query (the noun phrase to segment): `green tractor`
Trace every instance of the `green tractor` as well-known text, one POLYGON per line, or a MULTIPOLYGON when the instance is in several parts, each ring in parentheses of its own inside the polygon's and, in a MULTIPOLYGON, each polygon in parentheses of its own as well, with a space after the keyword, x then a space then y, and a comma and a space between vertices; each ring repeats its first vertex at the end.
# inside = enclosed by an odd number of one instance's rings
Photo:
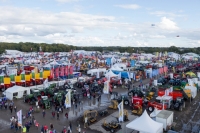
POLYGON ((48 89, 44 89, 40 91, 41 95, 44 96, 48 96, 48 98, 53 97, 54 96, 54 92, 53 88, 46 88, 48 89))
POLYGON ((43 96, 40 98, 43 98, 39 101, 38 105, 43 109, 50 109, 50 102, 48 98, 48 96, 43 96))
POLYGON ((62 105, 63 98, 63 94, 59 92, 57 93, 55 93, 53 98, 53 102, 58 106, 62 105))
POLYGON ((37 98, 33 95, 35 94, 30 94, 25 96, 23 101, 26 103, 28 103, 32 105, 35 104, 36 100, 37 102, 37 98))

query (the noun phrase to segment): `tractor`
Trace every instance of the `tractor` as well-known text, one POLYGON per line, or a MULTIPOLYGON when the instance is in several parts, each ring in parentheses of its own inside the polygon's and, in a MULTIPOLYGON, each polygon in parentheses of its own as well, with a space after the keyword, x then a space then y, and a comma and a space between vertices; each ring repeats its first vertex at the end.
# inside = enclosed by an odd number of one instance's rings
POLYGON ((27 103, 32 104, 30 105, 36 104, 34 103, 38 100, 37 99, 34 95, 35 94, 28 94, 30 95, 26 95, 24 98, 24 102, 27 103))
POLYGON ((41 108, 46 109, 50 109, 50 102, 47 96, 42 96, 42 98, 39 102, 38 104, 41 108))
POLYGON ((82 88, 84 85, 86 80, 84 79, 86 78, 80 77, 79 78, 76 84, 78 88, 82 88))
POLYGON ((129 105, 129 97, 126 95, 118 95, 118 93, 116 92, 111 93, 115 96, 114 97, 112 100, 115 100, 119 103, 123 102, 122 101, 123 99, 124 105, 129 105))
POLYGON ((92 85, 91 90, 93 93, 98 92, 102 92, 102 90, 99 86, 98 82, 93 82, 92 85))
POLYGON ((55 93, 53 99, 54 104, 58 106, 63 105, 63 94, 59 92, 57 93, 55 93))
POLYGON ((107 123, 105 119, 102 125, 102 126, 106 131, 110 131, 112 133, 117 132, 115 131, 121 129, 121 125, 116 121, 111 121, 111 123, 107 123))
POLYGON ((128 92, 128 96, 135 96, 136 95, 140 97, 144 97, 145 96, 145 92, 143 92, 138 88, 134 88, 136 89, 133 89, 128 92))
POLYGON ((46 89, 41 90, 41 92, 40 92, 42 96, 48 96, 48 98, 53 97, 54 96, 54 92, 53 88, 50 88, 46 89))

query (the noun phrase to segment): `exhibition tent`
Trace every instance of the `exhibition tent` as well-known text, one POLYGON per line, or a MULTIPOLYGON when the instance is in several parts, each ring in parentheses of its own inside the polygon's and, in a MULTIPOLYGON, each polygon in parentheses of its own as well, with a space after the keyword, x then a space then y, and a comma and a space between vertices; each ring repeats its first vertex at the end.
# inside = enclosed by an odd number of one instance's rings
POLYGON ((143 114, 138 118, 134 120, 128 124, 127 123, 126 128, 128 128, 139 131, 141 133, 163 133, 163 124, 161 123, 159 123, 151 119, 147 113, 146 110, 145 110, 143 114))
POLYGON ((13 97, 20 98, 22 98, 25 92, 27 93, 25 94, 30 94, 30 88, 19 86, 14 86, 9 88, 8 88, 5 92, 6 97, 10 100, 13 100, 13 97))

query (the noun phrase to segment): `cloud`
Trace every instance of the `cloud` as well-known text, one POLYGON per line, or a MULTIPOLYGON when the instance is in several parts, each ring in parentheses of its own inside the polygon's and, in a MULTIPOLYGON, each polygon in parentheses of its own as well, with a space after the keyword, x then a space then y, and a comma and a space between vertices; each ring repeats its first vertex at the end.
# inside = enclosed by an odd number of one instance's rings
POLYGON ((115 5, 115 7, 118 7, 126 9, 131 9, 135 10, 141 8, 139 5, 135 4, 129 4, 125 5, 115 5))
POLYGON ((162 35, 150 35, 150 38, 166 38, 166 36, 162 35))
MULTIPOLYGON (((0 41, 11 42, 20 42, 57 43, 61 43, 79 46, 145 46, 169 46, 169 42, 173 42, 179 46, 188 46, 188 42, 192 40, 195 41, 192 43, 199 45, 198 41, 200 37, 200 29, 190 30, 186 30, 179 28, 175 22, 170 19, 166 17, 161 18, 160 22, 155 22, 155 26, 153 29, 150 22, 136 23, 123 22, 124 19, 113 16, 103 15, 95 15, 77 12, 51 12, 40 9, 35 10, 30 8, 4 7, 0 7, 1 12, 0 17, 0 41), (180 34, 180 39, 175 37, 180 34)), ((195 45, 189 45, 192 47, 195 45)))
POLYGON ((155 15, 159 17, 165 17, 165 16, 174 18, 175 17, 183 17, 186 15, 172 13, 172 12, 158 11, 153 11, 155 12, 150 12, 151 15, 155 15))
POLYGON ((56 0, 57 2, 64 3, 76 2, 80 0, 56 0))
POLYGON ((163 17, 162 16, 161 21, 158 25, 159 28, 166 30, 173 30, 171 31, 175 30, 178 30, 179 28, 175 22, 165 17, 163 17))

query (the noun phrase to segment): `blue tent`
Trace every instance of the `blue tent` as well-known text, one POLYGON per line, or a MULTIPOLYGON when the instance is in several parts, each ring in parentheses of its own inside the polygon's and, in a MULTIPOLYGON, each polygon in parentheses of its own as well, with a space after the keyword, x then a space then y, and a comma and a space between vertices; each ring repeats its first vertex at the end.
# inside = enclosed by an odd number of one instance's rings
POLYGON ((135 65, 135 60, 131 60, 131 67, 134 67, 135 65))
POLYGON ((120 72, 121 72, 121 78, 130 78, 128 76, 128 72, 124 71, 115 71, 112 70, 113 73, 118 75, 120 72))
POLYGON ((111 65, 111 58, 107 58, 106 60, 106 64, 109 65, 111 65))

